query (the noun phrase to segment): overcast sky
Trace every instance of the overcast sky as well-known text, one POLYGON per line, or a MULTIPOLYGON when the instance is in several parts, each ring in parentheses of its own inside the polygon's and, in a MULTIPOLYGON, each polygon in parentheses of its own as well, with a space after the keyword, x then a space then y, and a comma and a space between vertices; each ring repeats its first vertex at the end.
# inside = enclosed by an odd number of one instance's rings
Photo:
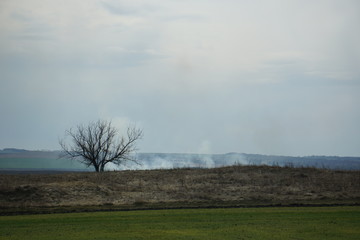
POLYGON ((185 0, 0 0, 0 148, 59 149, 58 138, 63 136, 65 130, 77 124, 102 119, 111 119, 116 127, 123 127, 130 123, 135 123, 144 130, 144 137, 139 144, 140 152, 215 153, 237 152, 284 155, 325 155, 360 156, 360 0, 350 0, 185 0))

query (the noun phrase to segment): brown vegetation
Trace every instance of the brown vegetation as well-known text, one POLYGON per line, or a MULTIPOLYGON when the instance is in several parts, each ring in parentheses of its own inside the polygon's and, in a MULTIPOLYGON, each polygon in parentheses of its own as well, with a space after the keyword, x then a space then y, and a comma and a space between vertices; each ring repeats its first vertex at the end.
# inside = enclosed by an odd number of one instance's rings
POLYGON ((0 210, 13 209, 26 209, 40 207, 66 207, 99 206, 113 208, 160 207, 230 206, 279 205, 304 204, 360 204, 360 171, 334 171, 322 169, 258 166, 232 166, 228 167, 209 169, 185 169, 125 171, 94 173, 85 172, 81 173, 47 174, 13 175, 0 175, 0 210))

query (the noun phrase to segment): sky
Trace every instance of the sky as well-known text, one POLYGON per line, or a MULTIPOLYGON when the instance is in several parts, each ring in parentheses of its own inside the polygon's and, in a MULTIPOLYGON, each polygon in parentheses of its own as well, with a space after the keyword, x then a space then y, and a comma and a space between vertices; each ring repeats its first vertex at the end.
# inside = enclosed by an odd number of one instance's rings
POLYGON ((360 156, 360 1, 356 0, 191 0, 9 0, 0 0, 0 149, 11 147, 37 150, 41 149, 54 150, 60 149, 58 140, 64 136, 64 131, 79 124, 102 119, 111 120, 114 126, 123 129, 131 123, 143 129, 144 137, 138 144, 139 152, 192 153, 222 153, 233 152, 298 156, 323 155, 360 156))

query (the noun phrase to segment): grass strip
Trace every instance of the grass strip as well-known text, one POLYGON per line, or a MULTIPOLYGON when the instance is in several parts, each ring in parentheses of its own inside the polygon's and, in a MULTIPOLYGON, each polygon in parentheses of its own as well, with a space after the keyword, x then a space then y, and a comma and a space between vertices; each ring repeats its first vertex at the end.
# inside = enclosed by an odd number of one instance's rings
POLYGON ((29 239, 52 239, 56 240, 67 239, 79 240, 84 239, 174 239, 360 239, 360 206, 347 206, 345 207, 297 207, 289 208, 285 207, 279 208, 228 208, 206 209, 183 209, 140 211, 110 212, 76 213, 60 214, 4 216, 0 216, 0 239, 4 240, 29 239))

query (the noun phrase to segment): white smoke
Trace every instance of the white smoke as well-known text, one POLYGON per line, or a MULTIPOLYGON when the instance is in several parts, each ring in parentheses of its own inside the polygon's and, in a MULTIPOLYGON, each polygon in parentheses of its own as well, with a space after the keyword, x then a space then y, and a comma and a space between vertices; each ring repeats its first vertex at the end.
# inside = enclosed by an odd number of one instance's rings
POLYGON ((122 166, 118 167, 113 164, 109 164, 106 169, 109 170, 123 170, 127 169, 132 170, 163 169, 184 168, 210 168, 226 166, 237 165, 246 165, 250 163, 246 159, 246 157, 242 154, 237 153, 219 154, 183 154, 161 153, 139 153, 134 156, 137 160, 139 164, 132 162, 125 162, 122 166))

